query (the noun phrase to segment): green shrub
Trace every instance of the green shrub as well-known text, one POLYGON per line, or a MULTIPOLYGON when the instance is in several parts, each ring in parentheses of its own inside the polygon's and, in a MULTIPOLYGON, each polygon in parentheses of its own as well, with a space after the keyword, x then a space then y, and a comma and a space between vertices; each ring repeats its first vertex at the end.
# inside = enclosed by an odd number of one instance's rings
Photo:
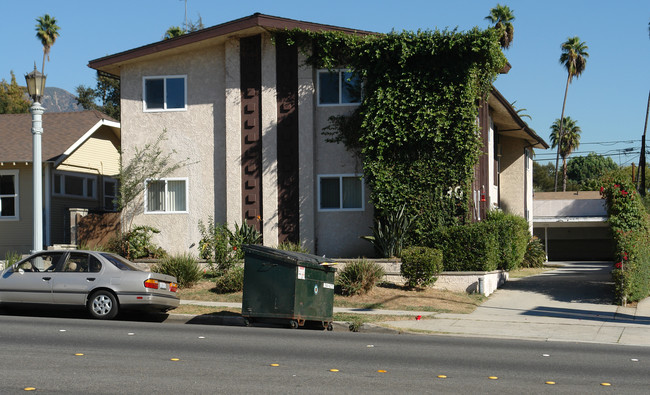
POLYGON ((241 247, 245 244, 259 244, 262 240, 262 236, 260 232, 252 226, 248 225, 247 223, 243 223, 241 228, 236 222, 234 226, 235 230, 231 232, 229 230, 229 240, 230 244, 235 252, 235 257, 238 259, 244 259, 244 252, 241 247))
POLYGON ((412 288, 417 287, 421 287, 432 284, 437 280, 437 276, 443 269, 443 265, 442 252, 436 249, 425 247, 409 247, 402 251, 400 274, 407 280, 407 285, 412 288))
POLYGON ((9 267, 20 260, 22 256, 21 255, 20 253, 13 251, 9 251, 5 253, 4 263, 4 267, 1 269, 5 269, 9 267))
POLYGON ((107 248, 125 257, 130 260, 142 258, 160 258, 166 255, 166 252, 161 248, 155 245, 151 240, 152 234, 161 233, 158 229, 148 226, 136 226, 130 231, 110 240, 107 248))
POLYGON ((281 243, 280 243, 277 248, 281 250, 296 252, 306 253, 310 253, 310 251, 305 247, 300 244, 286 241, 281 243))
POLYGON ((243 291, 244 268, 237 266, 231 268, 216 278, 215 288, 218 293, 228 293, 243 291))
POLYGON ((202 274, 195 257, 190 254, 183 254, 179 255, 168 256, 164 258, 158 263, 153 265, 151 269, 152 271, 164 274, 176 276, 180 288, 190 287, 200 280, 202 276, 202 274))
POLYGON ((496 235, 499 245, 499 261, 497 267, 499 269, 508 271, 516 269, 520 267, 524 257, 531 236, 528 223, 523 217, 511 214, 507 214, 499 210, 493 210, 487 213, 485 223, 491 226, 491 232, 496 235))
POLYGON ((377 256, 384 258, 399 257, 404 243, 407 237, 413 221, 416 217, 410 217, 405 211, 405 204, 400 209, 389 213, 379 218, 375 218, 372 236, 362 236, 363 239, 369 241, 373 244, 377 256))
POLYGON ((636 191, 633 184, 626 182, 619 182, 612 180, 605 180, 601 189, 601 195, 606 199, 610 225, 613 231, 615 250, 615 265, 612 275, 615 285, 615 295, 618 303, 636 302, 650 295, 650 221, 643 205, 642 199, 636 191))
POLYGON ((343 295, 360 295, 365 294, 371 290, 383 277, 385 273, 381 265, 375 262, 364 260, 357 260, 349 263, 341 270, 337 277, 337 283, 343 295))
POLYGON ((455 226, 443 229, 436 235, 433 244, 442 251, 444 259, 444 271, 492 271, 497 269, 500 255, 498 240, 490 225, 483 222, 479 222, 460 226, 455 226))
POLYGON ((199 254, 201 258, 206 260, 210 266, 210 270, 216 274, 221 274, 225 273, 231 269, 237 260, 236 252, 237 248, 233 248, 230 243, 231 233, 225 224, 215 225, 211 216, 206 227, 201 220, 198 225, 202 237, 199 243, 199 254))
POLYGON ((544 247, 540 241, 537 237, 532 237, 529 242, 527 246, 526 252, 522 263, 522 267, 529 268, 535 268, 542 267, 546 261, 546 253, 544 247))

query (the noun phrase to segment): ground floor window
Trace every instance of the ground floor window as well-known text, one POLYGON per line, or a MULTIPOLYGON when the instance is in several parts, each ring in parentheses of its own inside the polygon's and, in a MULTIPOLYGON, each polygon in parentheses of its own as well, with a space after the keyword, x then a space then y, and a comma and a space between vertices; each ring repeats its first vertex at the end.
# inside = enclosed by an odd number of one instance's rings
POLYGON ((18 170, 0 170, 0 220, 14 220, 18 219, 19 190, 18 185, 18 170))
POLYGON ((145 213, 174 213, 187 212, 187 179, 167 178, 166 179, 150 180, 146 181, 145 196, 145 213))
POLYGON ((356 174, 346 174, 342 175, 321 175, 318 177, 319 183, 319 210, 324 211, 361 211, 364 209, 363 176, 356 174))
POLYGON ((104 209, 109 211, 113 211, 117 210, 117 202, 118 184, 116 179, 110 178, 104 178, 104 186, 103 193, 104 199, 103 206, 104 204, 104 209))
POLYGON ((96 197, 97 176, 90 174, 55 172, 53 176, 53 194, 60 196, 77 197, 93 199, 96 197))

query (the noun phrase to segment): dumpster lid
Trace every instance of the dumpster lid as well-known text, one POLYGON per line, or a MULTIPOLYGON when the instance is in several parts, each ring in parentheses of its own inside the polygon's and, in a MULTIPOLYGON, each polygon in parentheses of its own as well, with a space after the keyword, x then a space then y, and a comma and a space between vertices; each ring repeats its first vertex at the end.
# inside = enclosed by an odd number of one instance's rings
POLYGON ((258 245, 241 245, 245 253, 250 253, 265 256, 269 258, 281 260, 285 262, 298 265, 307 263, 308 264, 329 267, 337 263, 331 259, 323 257, 305 253, 291 251, 281 250, 269 247, 258 245))

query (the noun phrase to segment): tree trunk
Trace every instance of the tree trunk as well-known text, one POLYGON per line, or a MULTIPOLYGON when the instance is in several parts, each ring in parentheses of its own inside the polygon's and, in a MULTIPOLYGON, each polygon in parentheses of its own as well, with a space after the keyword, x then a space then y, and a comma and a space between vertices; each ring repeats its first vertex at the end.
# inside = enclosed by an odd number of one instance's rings
POLYGON ((563 192, 566 192, 567 174, 567 164, 566 157, 562 157, 563 167, 563 192))
POLYGON ((560 129, 557 142, 557 151, 555 167, 555 176, 554 191, 557 192, 558 180, 558 167, 560 154, 560 150, 562 145, 563 134, 563 123, 566 101, 567 97, 568 89, 571 79, 571 75, 572 74, 568 73, 567 81, 565 89, 565 93, 563 103, 562 111, 560 121, 560 129))

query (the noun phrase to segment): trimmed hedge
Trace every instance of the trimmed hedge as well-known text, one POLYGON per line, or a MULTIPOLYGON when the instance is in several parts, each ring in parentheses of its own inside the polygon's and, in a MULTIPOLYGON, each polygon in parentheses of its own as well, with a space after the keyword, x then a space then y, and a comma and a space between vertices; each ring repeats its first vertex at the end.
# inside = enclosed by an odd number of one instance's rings
POLYGON ((427 247, 410 247, 402 250, 400 273, 407 281, 407 285, 412 288, 421 287, 435 283, 437 276, 443 269, 443 264, 442 251, 427 247))
POLYGON ((492 225, 485 222, 479 222, 465 225, 446 228, 439 232, 435 238, 433 245, 442 250, 444 259, 444 271, 492 271, 497 269, 500 261, 499 241, 492 225))
POLYGON ((531 237, 528 222, 522 217, 511 214, 507 214, 499 210, 493 210, 488 213, 485 221, 492 229, 497 238, 499 245, 499 261, 496 269, 509 271, 519 268, 523 262, 529 241, 531 237))
POLYGON ((615 294, 618 303, 636 302, 650 295, 650 221, 643 205, 641 197, 637 193, 633 184, 625 182, 605 181, 600 194, 606 199, 609 217, 609 222, 613 232, 614 238, 616 262, 612 275, 615 285, 615 294))

